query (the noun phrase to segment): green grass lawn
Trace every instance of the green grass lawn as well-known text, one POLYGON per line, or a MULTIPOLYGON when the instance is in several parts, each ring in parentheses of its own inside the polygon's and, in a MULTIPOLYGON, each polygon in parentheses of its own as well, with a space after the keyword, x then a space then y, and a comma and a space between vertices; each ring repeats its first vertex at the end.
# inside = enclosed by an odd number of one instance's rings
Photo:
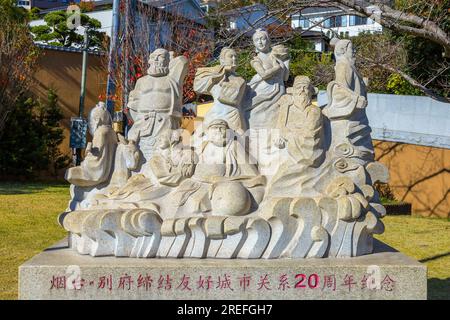
MULTIPOLYGON (((69 198, 69 185, 52 183, 47 184, 37 183, 18 184, 0 182, 0 299, 17 299, 17 281, 19 265, 50 245, 64 237, 67 233, 57 224, 56 217, 66 208, 69 198)), ((450 221, 446 219, 432 219, 404 216, 388 216, 383 219, 386 226, 386 232, 377 238, 408 255, 428 265, 428 290, 430 299, 450 299, 450 221)))
POLYGON ((426 264, 428 268, 428 299, 450 299, 450 219, 427 218, 407 216, 386 216, 383 220, 386 228, 384 234, 375 237, 388 244, 396 249, 421 262, 426 264))
POLYGON ((69 199, 69 187, 65 184, 40 184, 36 183, 24 184, 0 183, 0 299, 17 299, 18 291, 18 266, 67 234, 57 223, 57 217, 67 206, 69 199))

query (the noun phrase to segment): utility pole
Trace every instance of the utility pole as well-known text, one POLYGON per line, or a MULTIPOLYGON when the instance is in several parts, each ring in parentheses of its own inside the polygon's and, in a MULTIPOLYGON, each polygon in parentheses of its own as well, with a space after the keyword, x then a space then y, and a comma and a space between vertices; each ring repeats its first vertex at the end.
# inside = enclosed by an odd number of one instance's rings
POLYGON ((109 58, 108 71, 108 77, 106 93, 106 106, 112 117, 114 113, 114 102, 112 98, 115 92, 114 74, 115 68, 115 60, 117 50, 118 36, 120 20, 119 21, 120 13, 120 0, 113 0, 112 17, 112 26, 110 44, 109 58))
POLYGON ((82 58, 82 68, 81 83, 79 105, 79 109, 78 118, 72 119, 72 130, 71 134, 75 138, 72 146, 74 149, 74 163, 77 167, 81 162, 81 150, 85 147, 86 143, 86 131, 87 122, 83 117, 86 92, 86 78, 87 74, 88 52, 89 44, 88 29, 89 28, 85 27, 84 34, 84 38, 82 58))
POLYGON ((130 38, 129 32, 135 28, 135 22, 137 11, 137 5, 136 0, 126 0, 125 12, 124 16, 122 20, 124 25, 123 28, 124 32, 124 47, 123 52, 125 69, 124 67, 124 83, 122 104, 123 124, 123 132, 126 138, 128 131, 128 119, 124 112, 126 108, 128 103, 129 93, 132 85, 131 80, 131 76, 135 76, 134 67, 134 63, 133 58, 135 53, 134 50, 134 45, 130 38))
POLYGON ((123 133, 126 138, 128 132, 127 123, 127 118, 124 113, 124 109, 127 107, 128 101, 129 90, 130 82, 130 68, 133 66, 130 63, 131 52, 130 48, 131 42, 129 36, 130 25, 134 25, 129 23, 133 16, 129 14, 131 9, 130 6, 131 5, 130 1, 125 1, 125 12, 123 22, 124 45, 123 52, 123 56, 125 57, 124 62, 124 85, 122 92, 123 92, 122 97, 122 119, 123 133))
POLYGON ((84 38, 83 52, 82 63, 82 68, 81 89, 80 93, 79 112, 79 117, 83 117, 84 108, 84 104, 86 92, 86 85, 87 67, 87 63, 89 43, 88 29, 89 28, 85 27, 84 38))

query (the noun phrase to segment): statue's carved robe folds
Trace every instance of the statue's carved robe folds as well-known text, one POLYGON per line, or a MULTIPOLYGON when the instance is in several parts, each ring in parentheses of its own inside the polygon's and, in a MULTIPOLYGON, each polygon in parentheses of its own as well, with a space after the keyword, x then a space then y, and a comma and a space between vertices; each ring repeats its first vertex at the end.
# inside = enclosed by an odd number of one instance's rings
POLYGON ((271 128, 272 120, 276 117, 278 110, 273 106, 286 91, 284 83, 289 78, 289 60, 282 60, 276 57, 271 53, 266 54, 261 52, 251 61, 251 65, 257 73, 248 84, 250 88, 246 97, 247 103, 245 116, 248 122, 248 128, 271 128), (278 64, 280 68, 274 72, 274 60, 278 64))
POLYGON ((362 160, 361 165, 366 161, 373 161, 373 147, 370 135, 371 130, 368 123, 365 109, 367 105, 367 93, 365 84, 353 64, 345 60, 337 61, 335 68, 336 76, 336 80, 329 83, 327 88, 328 104, 324 109, 324 114, 330 119, 332 128, 331 129, 334 134, 330 149, 338 148, 344 137, 347 139, 349 144, 354 148, 352 158, 357 158, 362 160))
POLYGON ((244 129, 244 125, 240 109, 240 104, 244 94, 246 86, 245 80, 244 79, 233 74, 226 75, 225 66, 216 66, 212 67, 199 68, 195 76, 193 87, 195 92, 202 94, 207 94, 212 96, 214 100, 212 108, 205 114, 204 123, 206 126, 212 121, 218 119, 226 120, 231 129, 235 130, 244 129))
POLYGON ((150 159, 156 147, 157 137, 163 132, 167 130, 179 128, 182 114, 181 110, 183 93, 182 88, 184 79, 187 74, 187 68, 188 64, 187 60, 183 55, 170 60, 168 75, 162 76, 155 76, 147 75, 137 80, 135 87, 130 93, 128 105, 130 115, 134 122, 128 134, 129 139, 140 141, 139 146, 146 160, 150 159))
POLYGON ((308 184, 310 178, 315 177, 309 173, 311 168, 317 168, 323 161, 325 156, 324 143, 323 116, 320 108, 312 104, 305 106, 298 106, 294 104, 294 99, 292 95, 287 94, 279 100, 280 108, 277 124, 280 136, 285 142, 284 152, 280 156, 280 166, 271 181, 268 193, 272 196, 289 196, 296 197, 308 193, 305 189, 313 187, 308 184))
POLYGON ((192 150, 185 149, 179 144, 174 147, 167 148, 162 150, 160 148, 144 166, 141 174, 137 174, 130 178, 126 184, 121 188, 110 194, 107 199, 100 200, 97 204, 98 207, 143 208, 149 205, 158 204, 165 199, 163 197, 169 193, 185 179, 191 176, 194 170, 196 161, 195 155, 192 150))
POLYGON ((92 142, 91 147, 86 150, 86 155, 80 166, 74 167, 67 170, 66 176, 66 180, 75 185, 85 187, 95 186, 107 181, 110 176, 114 162, 115 151, 117 146, 117 136, 111 126, 100 126, 95 132, 92 142))
POLYGON ((247 128, 251 129, 248 131, 249 151, 252 156, 258 160, 258 168, 262 174, 271 177, 275 171, 274 164, 278 155, 278 149, 272 148, 270 134, 271 130, 275 124, 279 110, 277 102, 286 93, 285 82, 289 76, 289 60, 287 55, 280 56, 274 46, 268 53, 259 52, 251 61, 251 66, 256 72, 248 84, 248 88, 246 91, 244 103, 244 111, 247 128))
MULTIPOLYGON (((222 212, 214 212, 212 200, 216 188, 220 185, 220 188, 229 186, 234 190, 241 190, 244 201, 243 207, 245 212, 239 212, 240 216, 246 214, 252 209, 254 210, 262 199, 264 192, 265 178, 259 175, 256 165, 249 162, 248 155, 241 144, 234 140, 229 140, 227 144, 223 147, 217 146, 211 142, 205 142, 200 152, 198 164, 196 166, 194 175, 190 178, 183 181, 180 185, 170 196, 173 205, 176 211, 176 217, 198 214, 222 214, 222 212)), ((223 201, 232 204, 233 198, 223 201)))
POLYGON ((66 172, 66 180, 72 184, 71 190, 72 196, 72 200, 69 206, 73 211, 78 205, 78 201, 84 199, 87 193, 91 191, 95 187, 101 186, 109 181, 112 173, 117 145, 118 143, 116 134, 110 125, 101 125, 95 130, 92 142, 88 146, 85 157, 80 166, 69 168, 66 172))

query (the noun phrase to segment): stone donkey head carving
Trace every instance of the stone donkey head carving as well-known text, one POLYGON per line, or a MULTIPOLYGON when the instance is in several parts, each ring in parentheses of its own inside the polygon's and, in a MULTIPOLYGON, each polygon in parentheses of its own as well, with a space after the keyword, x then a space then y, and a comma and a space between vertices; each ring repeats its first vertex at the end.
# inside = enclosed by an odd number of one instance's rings
POLYGON ((131 175, 131 171, 136 170, 139 164, 140 156, 140 151, 137 144, 138 141, 125 139, 122 135, 119 134, 118 137, 119 142, 116 151, 114 166, 114 171, 111 178, 111 185, 121 186, 125 185, 128 179, 131 175))

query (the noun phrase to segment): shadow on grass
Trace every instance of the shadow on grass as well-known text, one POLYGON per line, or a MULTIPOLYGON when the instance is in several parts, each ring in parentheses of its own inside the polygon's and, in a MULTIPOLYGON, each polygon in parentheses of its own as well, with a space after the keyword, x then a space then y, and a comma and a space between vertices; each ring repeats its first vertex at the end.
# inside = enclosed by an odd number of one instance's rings
POLYGON ((58 181, 46 182, 15 182, 7 181, 9 182, 0 181, 0 195, 7 195, 28 194, 35 193, 41 191, 50 187, 61 188, 68 188, 69 184, 62 182, 58 181))
POLYGON ((441 254, 440 254, 426 258, 419 260, 419 262, 423 263, 431 261, 444 257, 450 256, 450 252, 445 253, 441 254))
POLYGON ((445 279, 431 278, 432 279, 428 279, 427 283, 428 289, 428 299, 431 300, 450 300, 450 278, 445 279))

